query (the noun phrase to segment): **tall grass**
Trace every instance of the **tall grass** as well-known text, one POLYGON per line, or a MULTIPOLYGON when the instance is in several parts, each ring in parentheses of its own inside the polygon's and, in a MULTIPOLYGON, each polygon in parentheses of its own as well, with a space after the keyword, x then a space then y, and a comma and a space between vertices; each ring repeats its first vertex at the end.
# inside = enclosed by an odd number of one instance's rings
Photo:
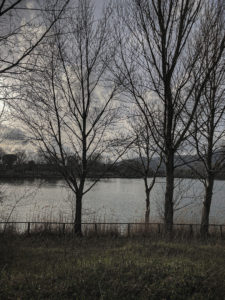
MULTIPOLYGON (((160 223, 95 223, 84 223, 82 226, 82 232, 84 237, 114 237, 112 238, 121 237, 144 237, 154 239, 154 240, 167 238, 165 231, 164 224, 160 223)), ((48 222, 45 221, 41 222, 33 222, 23 223, 9 222, 0 224, 0 235, 8 236, 12 235, 31 236, 53 236, 61 237, 65 236, 70 237, 74 237, 74 227, 73 223, 55 222, 48 222)), ((200 239, 200 225, 196 224, 174 224, 173 229, 173 233, 170 237, 176 240, 189 240, 200 239)), ((225 226, 219 226, 211 225, 209 228, 209 234, 208 239, 219 239, 223 240, 225 237, 225 226)))

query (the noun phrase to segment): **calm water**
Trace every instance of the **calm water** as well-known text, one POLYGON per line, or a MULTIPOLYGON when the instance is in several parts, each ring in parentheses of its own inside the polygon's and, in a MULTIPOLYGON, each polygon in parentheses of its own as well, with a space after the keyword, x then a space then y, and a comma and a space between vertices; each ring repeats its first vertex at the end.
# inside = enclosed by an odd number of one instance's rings
MULTIPOLYGON (((10 217, 10 220, 19 221, 35 221, 39 220, 52 221, 72 221, 74 212, 73 197, 63 181, 45 181, 35 180, 33 181, 13 181, 2 183, 0 185, 2 193, 0 208, 0 218, 4 220, 10 217)), ((145 209, 145 202, 144 185, 142 179, 107 179, 100 182, 84 197, 83 206, 83 221, 130 222, 143 220, 145 209)), ((176 203, 175 222, 200 222, 201 206, 203 195, 203 186, 199 181, 188 179, 180 180, 176 179, 176 184, 175 199, 176 203)), ((210 222, 215 223, 225 223, 225 181, 216 181, 213 197, 212 207, 210 217, 210 222)), ((163 211, 163 201, 165 185, 164 178, 158 178, 151 195, 151 221, 157 221, 161 219, 163 211)))

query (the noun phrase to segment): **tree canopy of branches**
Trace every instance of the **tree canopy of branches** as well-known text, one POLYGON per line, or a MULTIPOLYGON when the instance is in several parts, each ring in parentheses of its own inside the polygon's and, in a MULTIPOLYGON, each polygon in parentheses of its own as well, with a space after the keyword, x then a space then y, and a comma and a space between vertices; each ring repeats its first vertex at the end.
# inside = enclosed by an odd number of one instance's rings
POLYGON ((41 11, 45 11, 47 8, 45 4, 40 4, 38 9, 36 9, 39 13, 32 14, 32 8, 26 5, 26 1, 22 0, 16 0, 12 1, 8 0, 1 0, 0 7, 0 53, 0 74, 6 74, 10 75, 10 73, 15 72, 15 67, 20 67, 21 69, 28 68, 27 61, 28 57, 38 44, 43 40, 60 17, 70 0, 63 2, 61 6, 58 5, 58 1, 49 1, 52 3, 47 7, 54 13, 55 17, 53 22, 47 25, 43 19, 43 14, 40 14, 41 11))
POLYGON ((34 66, 30 60, 30 56, 34 50, 47 36, 53 26, 61 17, 65 8, 68 4, 69 0, 58 3, 58 0, 52 0, 47 3, 43 0, 30 2, 23 0, 1 0, 0 3, 0 109, 1 143, 4 143, 5 139, 4 137, 3 122, 7 121, 9 126, 9 117, 6 109, 8 100, 12 99, 11 86, 15 84, 15 77, 26 72, 29 72, 34 66), (54 14, 54 18, 51 23, 45 18, 44 14, 46 10, 50 10, 54 14))

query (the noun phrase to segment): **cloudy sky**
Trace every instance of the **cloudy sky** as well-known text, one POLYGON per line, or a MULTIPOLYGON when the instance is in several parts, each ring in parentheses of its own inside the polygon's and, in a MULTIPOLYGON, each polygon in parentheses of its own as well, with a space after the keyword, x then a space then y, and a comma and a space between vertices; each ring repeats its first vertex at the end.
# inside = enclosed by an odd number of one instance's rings
MULTIPOLYGON (((29 152, 34 150, 29 143, 25 133, 21 126, 18 122, 16 123, 7 115, 4 122, 3 121, 1 125, 0 142, 0 147, 7 153, 15 153, 21 150, 24 150, 29 152)), ((32 19, 36 17, 37 11, 31 9, 33 9, 38 7, 38 3, 42 3, 47 0, 25 0, 20 3, 19 8, 26 8, 30 10, 18 10, 16 21, 23 24, 27 21, 32 19)), ((102 5, 108 0, 93 0, 96 8, 96 17, 100 16, 102 5)), ((6 19, 1 19, 2 25, 6 28, 8 27, 6 19)), ((76 0, 71 0, 74 4, 76 0)), ((1 26, 1 33, 3 27, 1 26)), ((2 50, 2 46, 1 48, 0 50, 2 50)))

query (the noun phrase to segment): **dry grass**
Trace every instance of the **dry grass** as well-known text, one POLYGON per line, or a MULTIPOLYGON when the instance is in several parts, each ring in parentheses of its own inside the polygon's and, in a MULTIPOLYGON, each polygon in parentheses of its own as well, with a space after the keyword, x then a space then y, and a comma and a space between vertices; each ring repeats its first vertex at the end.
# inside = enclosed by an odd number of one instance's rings
MULTIPOLYGON (((155 223, 150 224, 140 223, 130 223, 126 224, 108 223, 88 223, 82 225, 82 233, 84 237, 147 237, 155 240, 167 238, 163 224, 155 223)), ((16 223, 8 223, 0 228, 0 235, 9 236, 16 235, 27 236, 25 235, 34 236, 55 236, 60 237, 64 236, 69 237, 74 237, 74 228, 72 223, 44 222, 31 222, 30 224, 16 223)), ((174 240, 178 240, 183 241, 188 240, 197 240, 201 239, 200 234, 200 225, 188 225, 173 225, 173 233, 171 237, 174 240)), ((225 229, 220 226, 211 226, 209 229, 209 233, 208 240, 225 240, 225 229)))
POLYGON ((214 299, 224 299, 225 291, 225 259, 224 242, 201 242, 197 241, 187 242, 176 241, 170 242, 163 240, 154 240, 148 237, 118 238, 101 237, 71 238, 67 236, 62 237, 54 235, 44 236, 33 235, 29 236, 15 235, 10 237, 0 237, 0 299, 111 299, 214 299))

